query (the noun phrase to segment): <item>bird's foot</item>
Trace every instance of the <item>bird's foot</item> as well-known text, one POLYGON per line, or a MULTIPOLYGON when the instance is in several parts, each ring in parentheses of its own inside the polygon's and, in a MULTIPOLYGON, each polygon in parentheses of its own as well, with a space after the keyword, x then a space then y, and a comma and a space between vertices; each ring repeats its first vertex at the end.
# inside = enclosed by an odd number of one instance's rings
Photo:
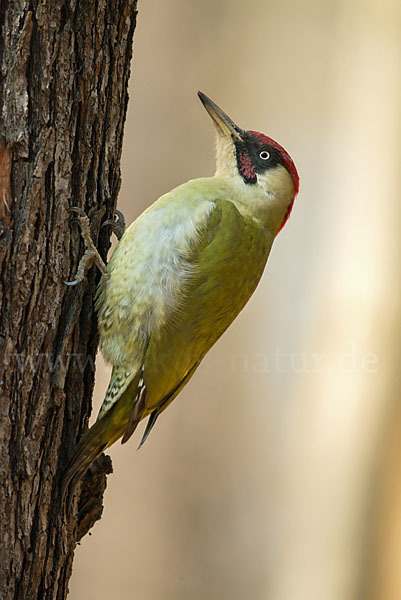
POLYGON ((123 213, 115 208, 114 213, 114 218, 104 221, 101 227, 103 228, 104 226, 109 225, 111 226, 113 232, 119 240, 120 240, 125 230, 125 219, 123 213))
POLYGON ((90 222, 88 217, 82 208, 74 206, 69 209, 69 211, 77 214, 77 216, 74 220, 78 221, 81 231, 82 238, 85 245, 85 251, 79 263, 74 281, 65 281, 64 283, 69 286, 74 286, 83 281, 87 272, 94 263, 97 266, 104 277, 108 277, 106 266, 99 253, 93 241, 90 228, 90 222))

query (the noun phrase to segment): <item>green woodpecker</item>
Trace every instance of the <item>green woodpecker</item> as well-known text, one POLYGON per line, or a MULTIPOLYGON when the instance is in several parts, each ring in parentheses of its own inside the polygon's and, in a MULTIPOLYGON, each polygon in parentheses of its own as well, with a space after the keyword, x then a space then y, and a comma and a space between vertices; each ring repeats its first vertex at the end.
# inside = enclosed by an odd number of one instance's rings
POLYGON ((104 357, 113 367, 111 379, 97 421, 81 439, 68 464, 63 483, 64 492, 72 480, 77 481, 101 453, 119 439, 126 443, 142 419, 150 417, 140 445, 145 441, 161 412, 165 410, 192 377, 204 356, 244 307, 253 293, 262 275, 273 241, 288 219, 299 185, 297 170, 288 153, 275 141, 261 133, 241 129, 208 97, 199 92, 199 97, 214 123, 217 136, 216 171, 214 176, 189 181, 162 196, 134 221, 121 238, 109 262, 98 287, 96 305, 100 335, 100 346, 104 357))

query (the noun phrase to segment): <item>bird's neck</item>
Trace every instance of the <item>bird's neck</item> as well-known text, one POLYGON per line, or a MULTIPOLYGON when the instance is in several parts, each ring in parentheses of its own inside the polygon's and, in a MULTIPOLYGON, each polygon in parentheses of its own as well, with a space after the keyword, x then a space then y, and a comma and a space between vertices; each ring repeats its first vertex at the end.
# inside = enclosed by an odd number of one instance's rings
POLYGON ((216 171, 215 178, 224 182, 230 188, 230 199, 235 205, 240 213, 257 221, 267 229, 275 237, 279 230, 293 201, 294 193, 292 181, 284 167, 280 166, 268 182, 264 181, 253 184, 245 183, 243 179, 238 175, 234 175, 227 173, 223 175, 216 171))

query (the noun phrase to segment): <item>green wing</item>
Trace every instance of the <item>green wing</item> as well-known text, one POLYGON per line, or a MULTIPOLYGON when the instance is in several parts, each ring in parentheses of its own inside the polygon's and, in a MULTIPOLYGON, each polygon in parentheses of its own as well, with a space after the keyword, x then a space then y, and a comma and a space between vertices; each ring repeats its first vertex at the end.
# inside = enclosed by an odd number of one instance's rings
POLYGON ((188 280, 179 308, 156 334, 150 338, 144 361, 144 378, 147 388, 146 410, 152 411, 162 404, 172 400, 176 395, 171 392, 187 377, 188 372, 192 375, 202 358, 227 328, 244 306, 254 291, 261 276, 267 259, 271 244, 269 236, 257 222, 241 214, 232 202, 216 199, 213 209, 193 243, 186 251, 185 259, 195 266, 194 272, 188 280))

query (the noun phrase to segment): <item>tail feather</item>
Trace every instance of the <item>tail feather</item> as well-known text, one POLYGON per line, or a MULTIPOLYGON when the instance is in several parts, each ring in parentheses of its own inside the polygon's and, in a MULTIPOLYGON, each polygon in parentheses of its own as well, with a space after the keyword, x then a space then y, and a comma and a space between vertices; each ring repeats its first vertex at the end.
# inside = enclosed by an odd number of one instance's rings
POLYGON ((61 491, 63 500, 71 483, 72 490, 96 459, 110 444, 110 434, 104 424, 105 417, 95 423, 84 435, 75 449, 66 468, 63 479, 61 491))
POLYGON ((138 423, 141 419, 145 410, 144 402, 138 403, 138 389, 139 373, 130 383, 122 394, 108 410, 104 414, 100 414, 98 419, 90 429, 85 433, 73 452, 65 471, 61 487, 62 499, 64 499, 68 488, 71 484, 72 490, 81 478, 100 454, 107 448, 123 436, 126 429, 130 422, 130 416, 134 414, 134 420, 138 423))

